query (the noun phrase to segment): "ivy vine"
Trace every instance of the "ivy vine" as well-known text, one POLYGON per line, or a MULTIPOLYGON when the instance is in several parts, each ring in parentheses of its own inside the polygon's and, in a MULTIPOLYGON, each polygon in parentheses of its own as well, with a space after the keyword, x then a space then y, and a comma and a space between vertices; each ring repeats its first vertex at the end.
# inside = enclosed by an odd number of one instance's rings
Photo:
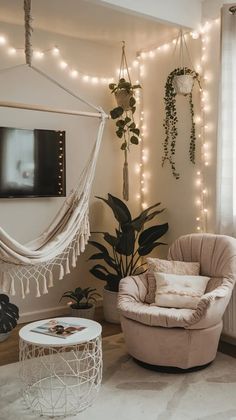
MULTIPOLYGON (((178 121, 176 105, 176 92, 173 83, 175 76, 186 75, 191 75, 193 78, 193 80, 198 82, 200 88, 201 88, 199 74, 193 70, 186 67, 182 68, 176 68, 168 75, 167 80, 165 86, 165 95, 164 99, 165 105, 165 117, 163 125, 165 130, 165 139, 163 143, 163 148, 162 167, 167 160, 171 167, 172 173, 175 178, 179 180, 180 175, 176 168, 175 158, 176 148, 176 140, 178 135, 178 131, 177 127, 178 121)), ((194 109, 192 91, 184 96, 188 96, 190 110, 191 120, 190 142, 189 145, 189 157, 191 162, 195 164, 196 135, 194 117, 194 109)))

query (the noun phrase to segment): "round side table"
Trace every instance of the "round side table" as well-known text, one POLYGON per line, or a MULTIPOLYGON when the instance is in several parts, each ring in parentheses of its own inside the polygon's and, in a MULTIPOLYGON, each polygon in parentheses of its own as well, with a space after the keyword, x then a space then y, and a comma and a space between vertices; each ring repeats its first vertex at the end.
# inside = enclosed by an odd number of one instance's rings
POLYGON ((39 414, 53 417, 60 416, 74 415, 85 409, 91 405, 96 397, 100 388, 102 376, 102 366, 101 325, 94 321, 80 318, 64 317, 66 318, 53 318, 59 322, 63 322, 86 327, 85 329, 66 338, 60 338, 34 332, 31 330, 51 320, 43 320, 26 325, 19 331, 20 341, 20 377, 23 384, 23 396, 28 407, 39 414))

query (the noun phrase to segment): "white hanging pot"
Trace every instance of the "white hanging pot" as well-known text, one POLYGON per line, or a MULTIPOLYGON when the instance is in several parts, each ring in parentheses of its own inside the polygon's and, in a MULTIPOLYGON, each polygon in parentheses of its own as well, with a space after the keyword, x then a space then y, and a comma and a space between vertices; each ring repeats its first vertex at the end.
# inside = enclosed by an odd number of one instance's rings
POLYGON ((123 89, 119 89, 115 92, 115 96, 118 107, 119 106, 120 106, 126 111, 130 110, 130 100, 133 95, 133 93, 129 93, 125 90, 123 89))
POLYGON ((193 86, 194 80, 192 75, 186 74, 182 74, 184 75, 178 75, 174 76, 173 81, 173 85, 176 93, 182 95, 187 95, 191 93, 193 86))

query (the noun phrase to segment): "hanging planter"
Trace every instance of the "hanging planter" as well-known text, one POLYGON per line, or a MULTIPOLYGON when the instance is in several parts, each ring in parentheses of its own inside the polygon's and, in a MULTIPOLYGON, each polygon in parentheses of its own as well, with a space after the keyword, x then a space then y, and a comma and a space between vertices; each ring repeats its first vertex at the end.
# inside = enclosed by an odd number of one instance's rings
MULTIPOLYGON (((173 175, 176 179, 180 179, 180 175, 176 168, 175 158, 176 148, 176 142, 178 134, 178 120, 176 104, 176 95, 182 95, 188 98, 191 122, 189 152, 189 157, 191 162, 195 165, 196 136, 196 132, 194 118, 194 112, 193 97, 192 93, 194 84, 197 80, 200 90, 201 88, 199 74, 194 70, 183 65, 175 69, 168 75, 165 87, 165 95, 164 99, 165 105, 165 117, 164 122, 165 138, 163 144, 163 148, 162 167, 166 161, 169 162, 173 175)), ((184 44, 188 55, 190 57, 182 31, 181 30, 177 42, 180 41, 180 58, 181 64, 183 63, 184 51, 183 52, 184 44)))
POLYGON ((128 162, 128 153, 130 150, 131 145, 139 145, 139 140, 140 130, 138 129, 134 120, 134 114, 136 110, 136 106, 135 91, 141 88, 140 84, 132 84, 127 63, 125 52, 125 44, 123 40, 122 51, 118 84, 114 83, 109 84, 109 88, 114 95, 118 106, 110 111, 111 119, 116 120, 116 134, 118 138, 122 140, 121 149, 124 153, 123 180, 123 197, 127 202, 129 199, 129 185, 128 162))
POLYGON ((193 88, 194 83, 194 79, 192 74, 184 74, 182 75, 178 75, 174 76, 173 81, 173 83, 176 94, 184 95, 185 96, 191 93, 193 88))

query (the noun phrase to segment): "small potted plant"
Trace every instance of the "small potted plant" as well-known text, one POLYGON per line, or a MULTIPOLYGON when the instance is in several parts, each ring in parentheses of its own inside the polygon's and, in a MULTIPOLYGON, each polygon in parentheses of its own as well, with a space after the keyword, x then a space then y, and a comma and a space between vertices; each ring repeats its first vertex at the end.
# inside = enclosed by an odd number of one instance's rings
POLYGON ((118 224, 113 235, 107 232, 94 232, 92 233, 102 234, 105 243, 94 241, 88 242, 99 251, 90 256, 89 260, 93 261, 98 260, 98 262, 90 269, 90 273, 97 278, 106 282, 103 292, 103 302, 104 316, 107 322, 119 323, 119 314, 117 308, 117 300, 120 280, 125 277, 140 274, 146 270, 145 264, 143 263, 142 258, 158 247, 165 244, 158 240, 168 231, 168 223, 154 225, 145 229, 144 226, 158 215, 165 209, 158 209, 159 202, 141 212, 137 217, 132 218, 130 211, 124 202, 115 196, 108 194, 108 199, 97 197, 105 202, 111 209, 118 224))
POLYGON ((95 305, 97 301, 97 297, 101 297, 97 292, 96 294, 96 289, 88 287, 86 288, 77 287, 74 291, 69 290, 69 291, 64 292, 60 300, 64 298, 69 298, 73 300, 68 302, 69 307, 70 305, 72 316, 74 316, 89 319, 94 319, 95 305))
POLYGON ((0 294, 0 342, 1 342, 7 339, 11 332, 16 326, 17 325, 17 321, 19 318, 19 310, 17 306, 9 302, 9 298, 8 296, 4 294, 0 294))

